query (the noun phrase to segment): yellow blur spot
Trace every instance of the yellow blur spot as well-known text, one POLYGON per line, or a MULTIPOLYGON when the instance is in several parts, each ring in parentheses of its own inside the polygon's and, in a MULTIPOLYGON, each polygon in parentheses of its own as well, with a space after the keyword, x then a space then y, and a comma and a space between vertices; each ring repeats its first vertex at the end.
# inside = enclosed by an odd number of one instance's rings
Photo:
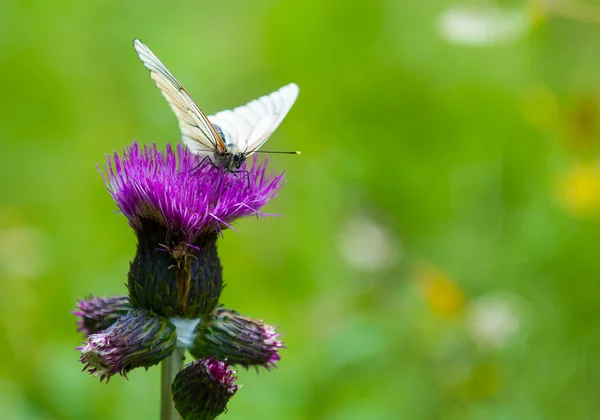
POLYGON ((560 204, 565 210, 574 215, 580 217, 600 216, 600 168, 597 164, 589 163, 581 163, 575 165, 558 177, 556 188, 558 199, 560 204))
POLYGON ((455 318, 463 314, 465 307, 465 296, 462 290, 453 282, 449 276, 442 271, 434 267, 426 267, 418 270, 417 277, 419 291, 424 298, 431 310, 438 315, 447 318, 455 318))

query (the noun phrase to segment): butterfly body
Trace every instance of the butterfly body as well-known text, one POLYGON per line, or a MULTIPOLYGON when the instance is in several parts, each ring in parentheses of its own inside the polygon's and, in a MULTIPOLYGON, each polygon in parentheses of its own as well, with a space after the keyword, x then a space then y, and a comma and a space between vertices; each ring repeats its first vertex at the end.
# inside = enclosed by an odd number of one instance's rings
POLYGON ((158 58, 140 41, 136 39, 133 44, 136 52, 178 119, 182 141, 193 154, 209 158, 214 166, 228 172, 238 172, 248 156, 252 155, 264 144, 286 116, 296 99, 299 91, 297 85, 291 83, 268 95, 263 96, 244 105, 209 116, 206 116, 183 87, 158 58))
POLYGON ((240 151, 234 152, 227 151, 225 152, 216 152, 213 156, 213 163, 219 168, 227 172, 232 172, 240 169, 246 158, 246 154, 240 151))

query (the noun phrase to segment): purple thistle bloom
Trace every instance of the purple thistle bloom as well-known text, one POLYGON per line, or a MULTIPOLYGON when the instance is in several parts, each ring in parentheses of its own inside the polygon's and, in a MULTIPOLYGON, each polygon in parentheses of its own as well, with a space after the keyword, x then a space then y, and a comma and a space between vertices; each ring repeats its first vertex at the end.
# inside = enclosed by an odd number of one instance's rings
POLYGON ((106 329, 114 323, 121 316, 126 314, 133 309, 129 301, 128 296, 120 296, 98 297, 91 296, 84 300, 79 300, 77 304, 77 310, 72 313, 78 318, 77 323, 78 328, 77 331, 87 335, 93 334, 106 329))
POLYGON ((246 368, 253 366, 257 367, 261 366, 269 370, 280 360, 279 349, 285 347, 283 343, 278 340, 279 335, 272 326, 266 324, 261 320, 256 320, 241 315, 235 311, 219 308, 215 313, 198 325, 196 329, 196 336, 193 346, 189 349, 191 354, 197 358, 213 357, 226 360, 230 365, 239 365, 246 368))
POLYGON ((151 309, 162 316, 192 318, 209 314, 216 308, 223 287, 222 270, 216 248, 217 233, 229 226, 237 218, 259 213, 259 209, 275 196, 282 184, 282 175, 266 176, 266 164, 259 165, 256 160, 250 170, 244 165, 240 174, 218 170, 207 160, 203 161, 179 144, 175 150, 168 145, 165 152, 158 151, 156 146, 140 148, 135 142, 120 156, 116 153, 107 158, 105 183, 118 206, 128 219, 138 238, 137 254, 131 264, 128 282, 129 296, 133 306, 151 309))
POLYGON ((201 234, 208 231, 219 231, 230 226, 236 218, 257 214, 264 216, 259 210, 275 195, 282 185, 283 175, 273 176, 266 175, 266 163, 258 165, 256 157, 250 170, 244 164, 239 175, 221 171, 212 166, 206 159, 201 166, 202 159, 190 152, 181 145, 177 145, 176 151, 168 144, 165 152, 158 151, 155 145, 141 149, 136 142, 126 149, 122 157, 115 152, 112 157, 107 156, 105 183, 113 198, 134 229, 138 232, 142 231, 146 220, 153 220, 165 227, 182 242, 194 245, 201 234))
POLYGON ((124 376, 134 368, 152 366, 158 363, 171 354, 175 348, 177 340, 176 329, 170 321, 147 310, 140 308, 120 318, 106 330, 98 333, 89 335, 87 342, 77 349, 81 351, 80 361, 85 364, 84 370, 87 370, 95 376, 100 376, 101 380, 117 374, 124 376))
POLYGON ((208 358, 203 360, 198 360, 191 363, 178 373, 171 387, 175 407, 184 420, 202 420, 213 419, 224 412, 228 402, 238 390, 239 386, 233 384, 237 378, 234 371, 230 369, 227 363, 208 358))

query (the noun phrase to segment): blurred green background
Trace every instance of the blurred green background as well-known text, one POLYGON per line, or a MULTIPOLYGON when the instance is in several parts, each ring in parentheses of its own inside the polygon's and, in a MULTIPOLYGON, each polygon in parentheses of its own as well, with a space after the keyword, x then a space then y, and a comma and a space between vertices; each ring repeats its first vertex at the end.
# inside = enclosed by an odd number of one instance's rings
POLYGON ((177 121, 133 51, 132 40, 138 36, 163 60, 207 113, 237 106, 294 80, 301 88, 298 102, 268 144, 269 150, 302 150, 302 156, 272 156, 269 168, 286 171, 287 184, 265 210, 284 217, 242 220, 218 242, 227 284, 222 300, 226 306, 279 327, 286 345, 279 368, 271 372, 239 371, 242 388, 229 405, 228 419, 563 419, 599 419, 600 407, 600 289, 600 174, 599 157, 600 75, 600 3, 565 0, 544 3, 471 1, 187 1, 175 3, 143 2, 6 1, 0 2, 0 183, 0 418, 5 419, 158 419, 159 367, 131 372, 129 381, 115 376, 108 386, 82 371, 75 348, 81 341, 70 313, 79 297, 125 293, 126 273, 135 248, 134 235, 110 198, 95 167, 107 152, 124 148, 136 138, 141 144, 179 142, 177 121))

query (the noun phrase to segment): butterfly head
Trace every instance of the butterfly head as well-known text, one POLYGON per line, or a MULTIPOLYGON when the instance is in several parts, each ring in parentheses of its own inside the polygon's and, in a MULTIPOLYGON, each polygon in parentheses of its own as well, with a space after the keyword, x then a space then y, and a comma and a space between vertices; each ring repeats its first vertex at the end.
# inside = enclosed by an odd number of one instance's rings
POLYGON ((214 157, 215 164, 226 171, 232 171, 240 169, 245 161, 247 156, 246 152, 240 150, 233 145, 229 144, 227 150, 223 152, 215 152, 214 157))
POLYGON ((247 156, 247 151, 243 150, 233 142, 228 142, 230 143, 226 143, 226 154, 228 158, 228 161, 226 166, 230 169, 239 169, 245 161, 247 156))
POLYGON ((232 155, 232 163, 235 168, 238 169, 241 167, 244 162, 246 158, 246 154, 243 152, 237 152, 232 155))

